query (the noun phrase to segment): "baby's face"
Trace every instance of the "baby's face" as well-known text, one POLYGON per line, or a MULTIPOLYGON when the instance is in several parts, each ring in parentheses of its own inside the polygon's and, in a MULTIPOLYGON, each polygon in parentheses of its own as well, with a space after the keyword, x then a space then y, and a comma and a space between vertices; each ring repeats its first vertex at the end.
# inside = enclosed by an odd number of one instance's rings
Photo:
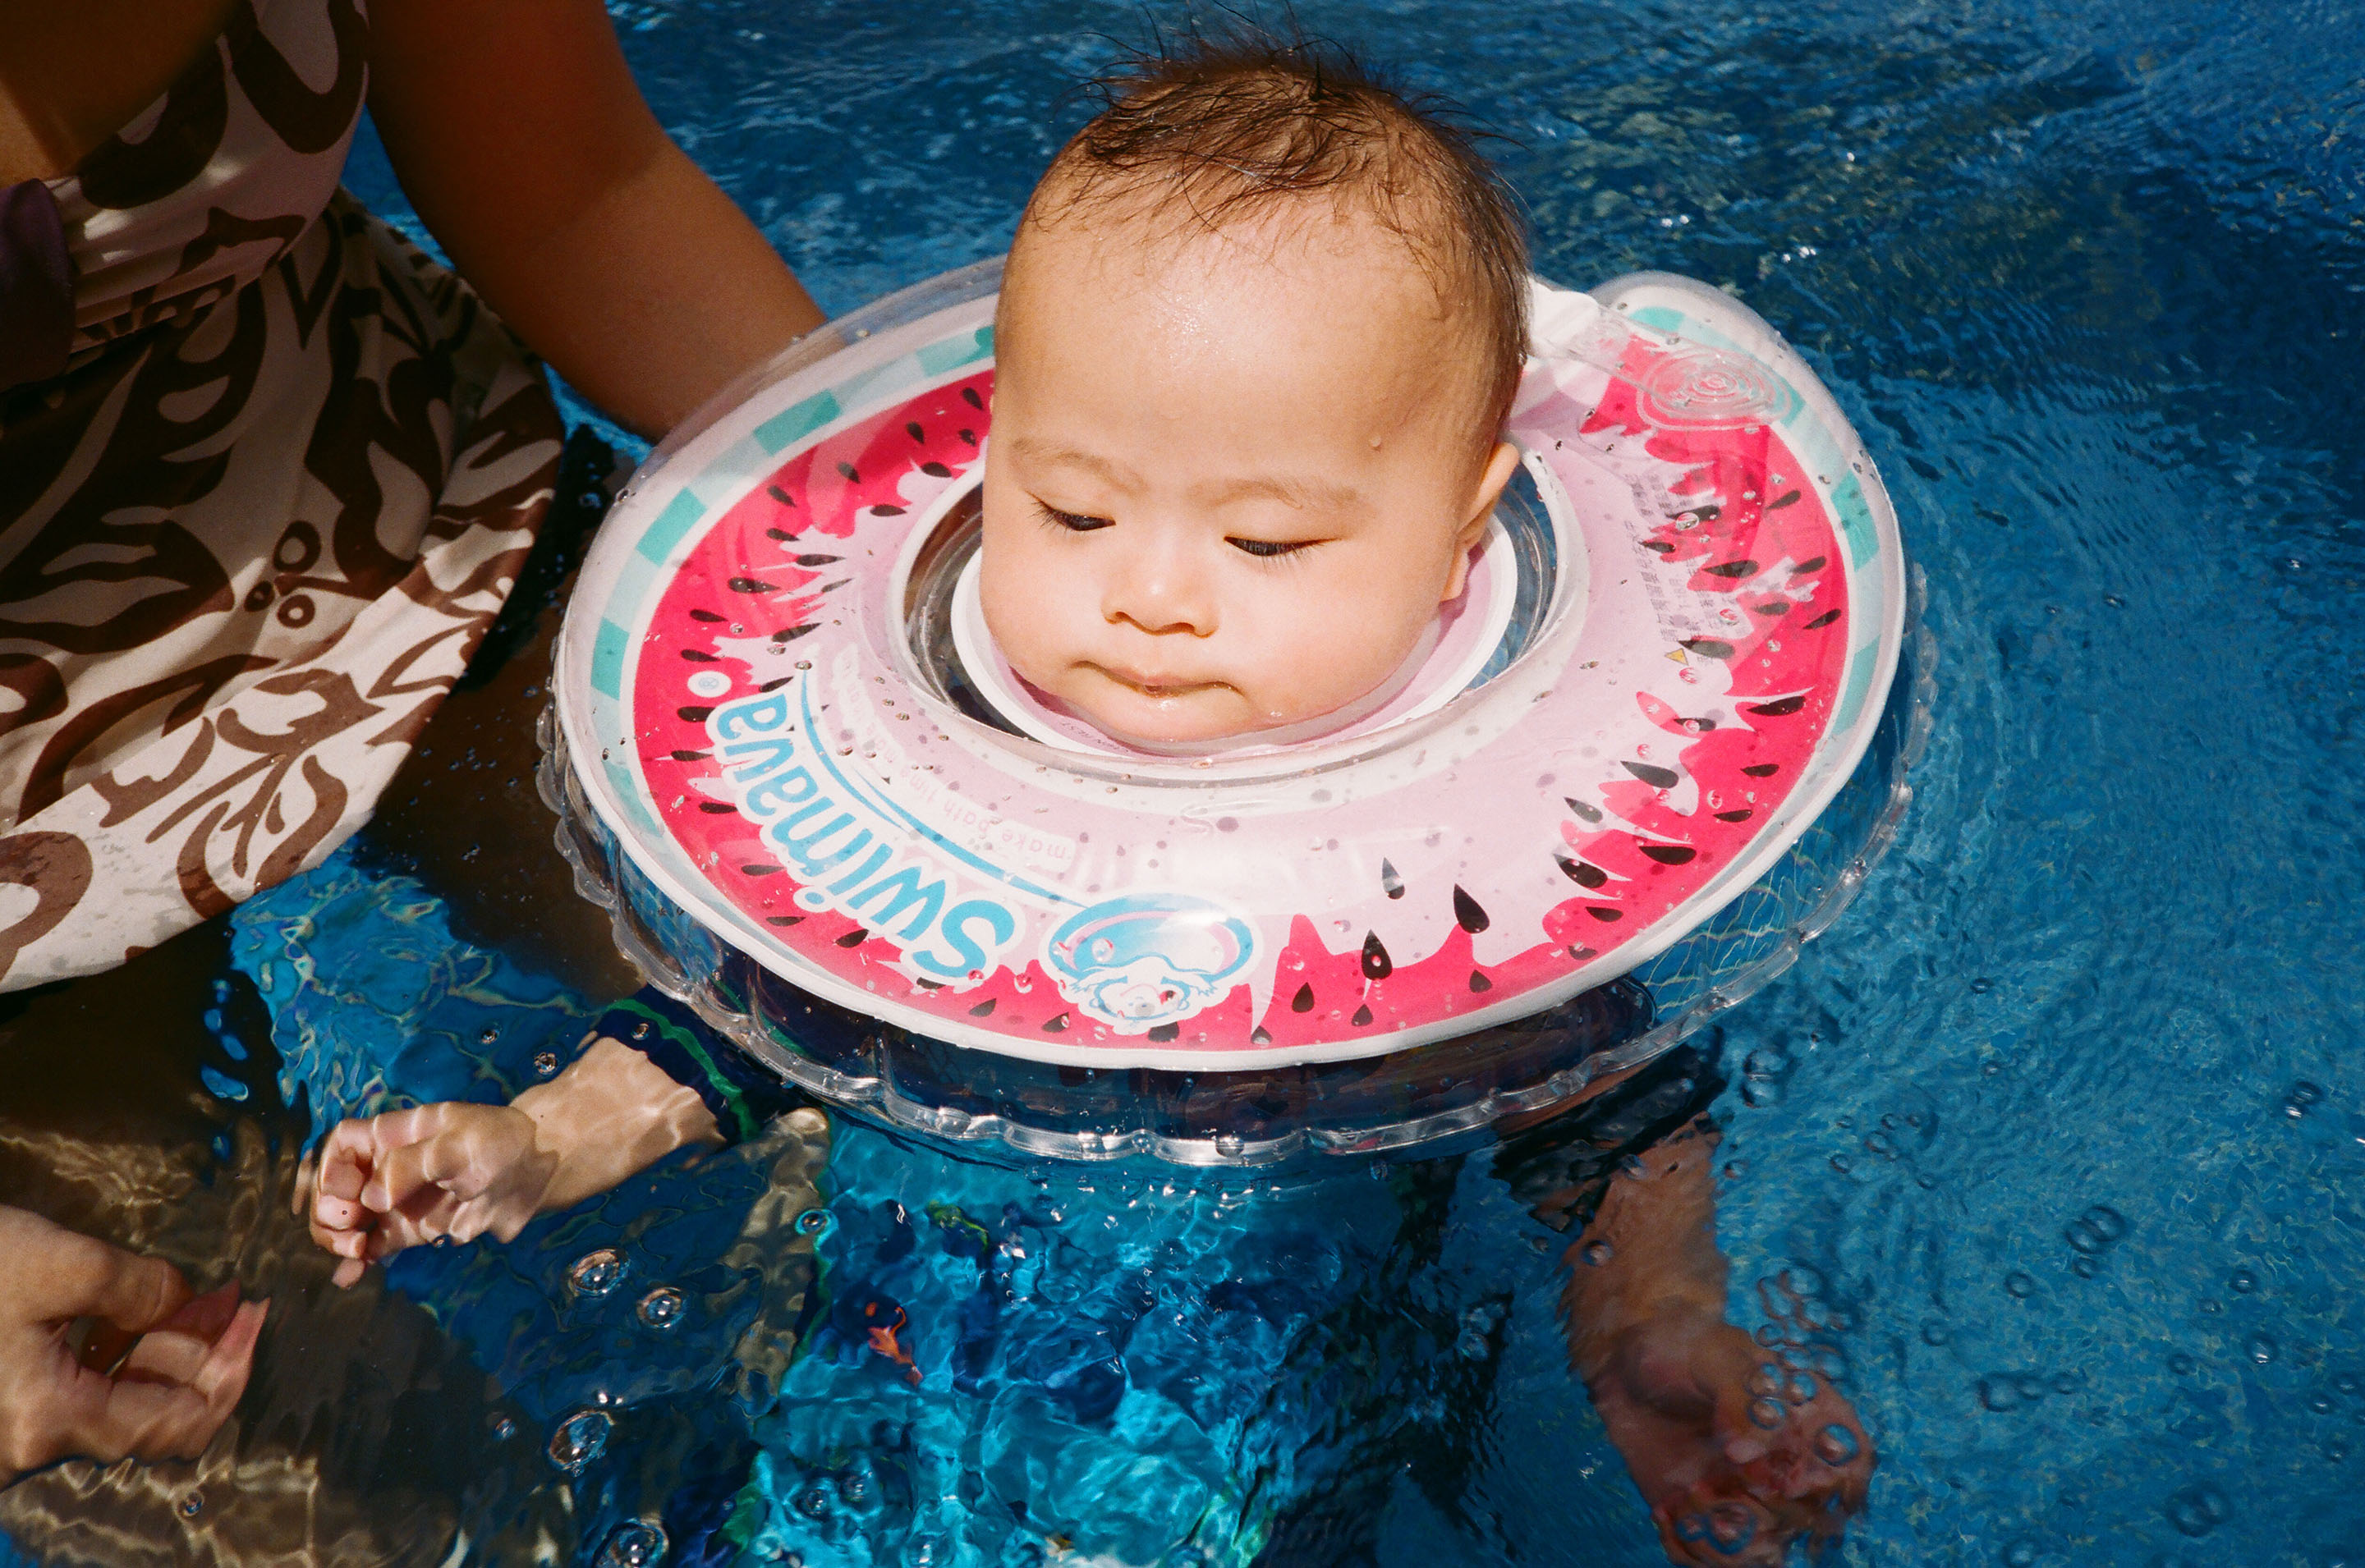
POLYGON ((1467 559, 1517 454, 1474 428, 1484 379, 1476 337, 1442 319, 1432 286, 1401 242, 1373 223, 1324 218, 1298 235, 1277 224, 1179 238, 1138 221, 1055 225, 1029 232, 1003 297, 984 487, 982 603, 990 632, 1017 673, 1120 739, 1182 743, 1246 734, 1330 713, 1378 687, 1406 660, 1441 603, 1462 592, 1467 559))

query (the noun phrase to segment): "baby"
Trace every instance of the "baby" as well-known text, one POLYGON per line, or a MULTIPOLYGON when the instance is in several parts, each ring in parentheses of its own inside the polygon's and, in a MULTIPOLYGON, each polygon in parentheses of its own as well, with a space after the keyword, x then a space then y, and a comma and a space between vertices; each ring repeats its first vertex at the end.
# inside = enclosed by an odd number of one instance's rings
MULTIPOLYGON (((1154 749, 1303 735, 1350 722, 1422 655, 1442 607, 1455 601, 1517 452, 1500 435, 1526 356, 1528 282, 1521 227, 1505 190, 1464 137, 1340 63, 1260 44, 1145 65, 1054 161, 1023 214, 1000 297, 992 425, 985 462, 981 598, 989 632, 1010 666, 1040 694, 1122 742, 1154 749)), ((1607 1266, 1573 1271, 1566 1294, 1572 1352, 1680 1562, 1778 1562, 1792 1538, 1827 1535, 1860 1499, 1871 1456, 1835 1392, 1800 1381, 1778 1438, 1751 1423, 1760 1348, 1723 1317, 1724 1266, 1713 1245, 1712 1132, 1696 1122, 1721 1081, 1691 1058, 1603 1079, 1595 1100, 1518 1137, 1546 1150, 1504 1169, 1541 1215, 1584 1214, 1607 1266), (1648 1155, 1655 1179, 1610 1190, 1607 1171, 1648 1155), (1665 1114, 1618 1110, 1612 1090, 1636 1103, 1675 1095, 1665 1114), (1800 1447, 1814 1431, 1846 1452, 1816 1460, 1800 1447)), ((536 1215, 571 1206, 678 1149, 751 1127, 768 1088, 689 1015, 643 998, 615 1008, 578 1061, 507 1106, 443 1103, 342 1125, 323 1145, 310 1196, 314 1236, 342 1259, 341 1283, 387 1253, 429 1239, 513 1237, 536 1215)))
POLYGON ((1522 227, 1500 182, 1463 135, 1333 62, 1273 64, 1271 49, 1216 49, 1148 66, 1055 159, 1022 215, 999 301, 992 433, 986 457, 981 597, 989 631, 1018 676, 1117 740, 1152 746, 1246 737, 1349 712, 1415 655, 1441 605, 1461 595, 1474 546, 1518 457, 1500 434, 1526 354, 1528 281, 1522 227))

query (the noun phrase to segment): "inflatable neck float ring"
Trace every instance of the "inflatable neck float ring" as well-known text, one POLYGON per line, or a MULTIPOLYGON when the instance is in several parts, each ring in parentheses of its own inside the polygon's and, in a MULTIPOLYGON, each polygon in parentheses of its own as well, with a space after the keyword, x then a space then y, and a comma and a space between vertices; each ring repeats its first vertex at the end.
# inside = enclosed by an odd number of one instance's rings
POLYGON ((1909 577, 1886 491, 1834 401, 1769 326, 1720 291, 1668 274, 1632 274, 1586 295, 1535 286, 1533 353, 1506 431, 1524 458, 1483 553, 1495 566, 1446 683, 1322 737, 1191 756, 1149 756, 1029 725, 958 626, 992 393, 998 261, 894 295, 799 344, 671 435, 622 494, 585 566, 563 632, 542 779, 583 890, 612 907, 625 953, 763 1061, 817 1093, 913 1129, 1036 1153, 1226 1163, 1425 1143, 1576 1093, 1590 1078, 1662 1049, 1779 968, 1846 900, 1892 832, 1926 723, 1927 651, 1908 645, 1909 577))

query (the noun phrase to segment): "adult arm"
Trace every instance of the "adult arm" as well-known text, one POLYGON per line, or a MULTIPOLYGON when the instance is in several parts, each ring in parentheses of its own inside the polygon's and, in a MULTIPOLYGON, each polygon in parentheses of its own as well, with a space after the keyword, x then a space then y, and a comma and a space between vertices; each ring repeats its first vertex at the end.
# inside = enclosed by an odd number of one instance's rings
POLYGON ((406 194, 464 276, 524 340, 567 380, 625 425, 658 435, 731 379, 822 322, 821 312, 753 225, 663 131, 637 89, 600 0, 379 0, 372 6, 372 114, 406 194))

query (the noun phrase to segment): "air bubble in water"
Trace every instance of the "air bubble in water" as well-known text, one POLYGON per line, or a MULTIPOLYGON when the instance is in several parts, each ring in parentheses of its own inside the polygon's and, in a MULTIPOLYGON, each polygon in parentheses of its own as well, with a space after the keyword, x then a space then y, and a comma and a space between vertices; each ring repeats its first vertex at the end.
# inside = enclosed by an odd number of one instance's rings
POLYGON ((553 1433, 547 1450, 552 1463, 571 1473, 578 1473, 603 1453, 613 1426, 613 1418, 603 1411, 584 1409, 566 1417, 553 1433))
POLYGON ((1921 1330, 1921 1337, 1925 1344, 1934 1347, 1944 1346, 1951 1340, 1951 1328, 1945 1324, 1935 1319, 1923 1322, 1921 1330))
POLYGON ((669 1329, 679 1322, 684 1307, 684 1296, 680 1291, 671 1286, 658 1286, 646 1294, 636 1306, 636 1315, 644 1325, 654 1329, 669 1329))
POLYGON ((570 1266, 567 1276, 569 1286, 577 1294, 596 1297, 607 1295, 620 1283, 627 1270, 626 1258, 616 1249, 598 1249, 582 1256, 570 1266))
POLYGON ((2263 1365, 2272 1362, 2276 1358, 2279 1349, 2277 1341, 2270 1336, 2262 1332, 2251 1335, 2245 1344, 2246 1352, 2254 1362, 2263 1365))
POLYGON ((1597 1267, 1607 1264, 1613 1258, 1613 1249, 1607 1241, 1597 1239, 1585 1244, 1580 1251, 1580 1258, 1587 1266, 1597 1267))
POLYGON ((2329 1394, 2319 1392, 2311 1395, 2307 1401, 2310 1410, 2318 1414, 2327 1414, 2335 1408, 2335 1402, 2329 1394))
POLYGON ((622 1525, 611 1535, 598 1560, 598 1568, 650 1568, 663 1560, 668 1546, 667 1539, 662 1529, 651 1522, 635 1520, 622 1525))
POLYGON ((557 1056, 553 1052, 545 1051, 535 1055, 532 1067, 538 1077, 547 1079, 555 1075, 559 1065, 557 1056))
POLYGON ((816 1208, 804 1211, 799 1215, 795 1223, 799 1232, 807 1235, 816 1235, 829 1225, 829 1215, 825 1209, 816 1208))
POLYGON ((2179 1376, 2191 1375, 2197 1366, 2194 1358, 2189 1354, 2180 1351, 2172 1354, 2169 1359, 2168 1365, 2172 1373, 2179 1376))
POLYGON ((809 1518, 819 1518, 829 1511, 830 1502, 827 1491, 816 1484, 806 1486, 798 1492, 792 1501, 792 1506, 800 1513, 809 1518))
POLYGON ((1771 1430, 1780 1428, 1787 1419, 1787 1411, 1780 1402, 1772 1398, 1759 1398, 1752 1402, 1747 1410, 1753 1423, 1761 1428, 1771 1430))
POLYGON ((2173 1528, 2187 1537, 2197 1538, 2207 1535, 2230 1517, 2230 1507, 2225 1496, 2214 1488, 2207 1485, 2197 1485, 2185 1488, 2171 1495, 2165 1510, 2173 1528))
POLYGON ((184 1518, 194 1518, 202 1513, 205 1506, 205 1501, 201 1492, 192 1492, 182 1499, 178 1505, 178 1510, 184 1518))
POLYGON ((2336 1434, 2326 1439, 2323 1445, 2323 1450, 2327 1459, 2337 1462, 2345 1460, 2352 1450, 2348 1438, 2336 1434))
POLYGON ((2038 1556, 2037 1548, 2031 1542, 2024 1540, 2014 1541, 2006 1547, 2002 1561, 2011 1568, 2030 1568, 2036 1562, 2038 1556))
POLYGON ((2004 1289, 2016 1299, 2025 1299, 2034 1294, 2035 1283, 2032 1276, 2023 1271, 2014 1271, 2007 1275, 2004 1282, 2004 1289))
POLYGON ((507 1415, 497 1412, 488 1418, 488 1428, 494 1439, 498 1441, 505 1441, 514 1436, 517 1428, 515 1421, 507 1415))
POLYGON ((489 1046, 497 1043, 499 1036, 498 1028, 492 1025, 487 1025, 480 1032, 478 1036, 480 1044, 489 1046))
POLYGON ((1843 1465, 1853 1460, 1860 1450, 1860 1443, 1855 1433, 1847 1427, 1834 1423, 1824 1428, 1815 1439, 1817 1456, 1829 1465, 1843 1465))
POLYGON ((2238 1267, 2232 1271, 2228 1278, 2227 1284, 2229 1290, 2237 1294, 2247 1294, 2255 1291, 2258 1283, 2254 1271, 2246 1267, 2238 1267))

